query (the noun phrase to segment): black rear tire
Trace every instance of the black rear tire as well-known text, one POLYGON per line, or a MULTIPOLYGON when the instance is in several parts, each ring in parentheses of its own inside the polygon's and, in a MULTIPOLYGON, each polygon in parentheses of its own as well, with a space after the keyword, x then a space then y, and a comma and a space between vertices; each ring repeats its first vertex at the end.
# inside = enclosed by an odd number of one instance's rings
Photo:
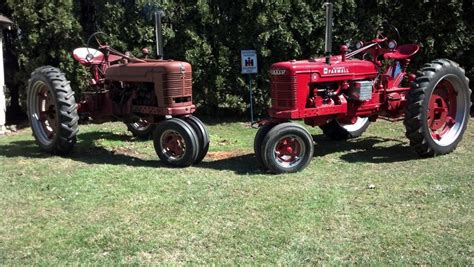
POLYGON ((28 83, 27 94, 27 106, 29 122, 32 129, 34 138, 41 149, 47 152, 60 155, 64 155, 70 152, 73 148, 76 142, 76 136, 78 132, 78 125, 79 117, 77 113, 77 105, 74 97, 74 93, 70 86, 70 83, 59 69, 51 66, 44 66, 36 69, 32 74, 28 83))
POLYGON ((157 154, 161 161, 168 165, 176 167, 186 167, 191 165, 197 158, 199 149, 197 135, 191 126, 183 120, 177 118, 173 118, 159 123, 154 131, 153 136, 154 147, 157 154))
POLYGON ((339 141, 358 137, 362 135, 367 129, 371 122, 366 117, 364 118, 358 117, 356 123, 352 124, 343 124, 339 123, 336 119, 332 120, 326 124, 321 126, 320 127, 325 135, 331 139, 339 141))
POLYGON ((264 164, 271 172, 276 174, 285 173, 293 173, 304 169, 310 162, 313 157, 314 151, 313 139, 310 133, 302 126, 294 123, 281 123, 272 128, 265 137, 262 142, 263 149, 262 152, 262 160, 264 164))
POLYGON ((207 153, 209 148, 210 140, 209 134, 207 128, 201 120, 196 117, 191 115, 192 116, 187 117, 185 120, 193 129, 197 135, 198 143, 199 141, 199 150, 198 155, 196 159, 193 163, 193 164, 197 164, 201 162, 203 160, 207 153))
POLYGON ((406 130, 406 136, 410 140, 410 144, 420 156, 427 157, 450 153, 455 149, 461 140, 468 123, 471 104, 470 98, 471 92, 469 88, 469 82, 465 75, 464 70, 456 63, 447 59, 438 59, 426 64, 419 73, 408 94, 404 123, 406 130))

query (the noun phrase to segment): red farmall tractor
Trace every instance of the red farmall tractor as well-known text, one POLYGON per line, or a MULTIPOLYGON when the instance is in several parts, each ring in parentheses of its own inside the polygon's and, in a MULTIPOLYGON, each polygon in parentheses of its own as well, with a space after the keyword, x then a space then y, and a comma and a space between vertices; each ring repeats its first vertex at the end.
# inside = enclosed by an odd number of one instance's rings
POLYGON ((307 125, 320 127, 325 135, 332 139, 341 140, 360 136, 372 122, 379 118, 387 119, 392 121, 403 120, 406 128, 406 136, 418 154, 424 157, 446 154, 454 150, 460 141, 466 128, 469 117, 471 91, 463 69, 456 63, 447 59, 439 59, 426 64, 417 74, 409 73, 407 69, 411 58, 419 51, 418 44, 408 44, 398 45, 399 33, 395 27, 387 24, 384 31, 378 31, 376 38, 370 41, 357 43, 354 51, 348 53, 348 47, 344 45, 340 47, 340 55, 331 56, 332 14, 332 3, 326 3, 326 57, 306 60, 292 60, 273 64, 270 69, 271 97, 270 119, 259 121, 260 127, 255 137, 254 148, 257 160, 260 165, 274 173, 287 173, 299 171, 306 167, 312 158, 314 149, 312 137, 305 128, 288 120, 303 119, 307 125))
POLYGON ((198 163, 205 157, 209 146, 209 136, 206 126, 197 118, 192 115, 195 110, 192 100, 192 71, 190 63, 162 59, 161 12, 155 13, 158 60, 148 58, 149 50, 143 49, 144 58, 137 58, 127 53, 121 53, 103 42, 104 33, 98 32, 90 36, 86 47, 77 48, 73 52, 73 57, 91 72, 90 90, 83 92, 77 103, 69 82, 60 70, 51 66, 39 67, 33 72, 28 84, 27 101, 29 120, 36 141, 42 150, 56 154, 66 154, 72 150, 76 142, 79 120, 84 119, 101 122, 119 119, 125 122, 132 133, 136 136, 145 138, 153 135, 154 148, 161 161, 168 165, 182 167, 198 163), (88 47, 91 40, 97 41, 98 49, 88 47))

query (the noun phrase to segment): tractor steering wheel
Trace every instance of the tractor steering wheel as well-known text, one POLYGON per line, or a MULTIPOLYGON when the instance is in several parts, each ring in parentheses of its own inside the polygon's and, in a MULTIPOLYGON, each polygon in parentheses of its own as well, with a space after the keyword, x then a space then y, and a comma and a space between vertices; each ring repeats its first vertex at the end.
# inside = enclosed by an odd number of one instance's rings
POLYGON ((91 40, 94 38, 96 43, 97 43, 99 49, 107 46, 107 43, 102 40, 97 36, 102 35, 106 37, 108 37, 109 36, 105 33, 100 31, 98 32, 96 32, 89 36, 87 43, 87 47, 91 46, 90 45, 91 40))
POLYGON ((96 55, 99 51, 90 47, 90 43, 93 38, 94 38, 98 46, 99 50, 102 48, 107 47, 106 41, 102 43, 98 37, 98 35, 103 35, 108 36, 106 33, 102 32, 96 32, 89 36, 86 46, 87 53, 86 57, 86 61, 92 61, 96 55))
POLYGON ((393 25, 387 22, 384 22, 382 26, 377 29, 376 37, 375 41, 379 43, 389 40, 394 40, 398 43, 400 40, 400 35, 398 29, 393 25))

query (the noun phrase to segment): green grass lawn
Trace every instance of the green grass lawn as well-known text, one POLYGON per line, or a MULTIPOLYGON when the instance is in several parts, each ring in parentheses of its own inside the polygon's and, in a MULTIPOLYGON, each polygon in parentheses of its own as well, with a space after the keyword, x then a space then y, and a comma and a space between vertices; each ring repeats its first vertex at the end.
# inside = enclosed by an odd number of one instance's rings
POLYGON ((152 142, 135 140, 121 123, 81 126, 77 145, 72 155, 67 157, 51 156, 40 151, 34 142, 29 128, 0 139, 0 265, 94 263, 98 264, 141 263, 306 264, 375 264, 379 263, 455 265, 474 265, 473 176, 474 134, 472 121, 455 153, 434 158, 421 159, 409 148, 402 124, 381 121, 371 125, 363 137, 346 142, 328 141, 318 129, 309 129, 315 136, 315 156, 308 168, 297 174, 272 175, 258 171, 253 154, 253 140, 256 130, 241 122, 209 123, 211 145, 209 154, 200 165, 182 169, 164 167, 155 155, 152 142))

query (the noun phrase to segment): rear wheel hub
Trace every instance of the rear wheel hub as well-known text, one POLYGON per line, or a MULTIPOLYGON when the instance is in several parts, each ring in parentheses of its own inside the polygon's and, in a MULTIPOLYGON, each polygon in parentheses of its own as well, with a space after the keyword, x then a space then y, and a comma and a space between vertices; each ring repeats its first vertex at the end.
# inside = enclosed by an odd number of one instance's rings
POLYGON ((432 94, 430 98, 428 110, 428 115, 427 120, 431 135, 435 140, 440 140, 451 130, 454 125, 456 121, 457 101, 457 94, 452 84, 447 80, 443 80, 437 85, 432 94))

